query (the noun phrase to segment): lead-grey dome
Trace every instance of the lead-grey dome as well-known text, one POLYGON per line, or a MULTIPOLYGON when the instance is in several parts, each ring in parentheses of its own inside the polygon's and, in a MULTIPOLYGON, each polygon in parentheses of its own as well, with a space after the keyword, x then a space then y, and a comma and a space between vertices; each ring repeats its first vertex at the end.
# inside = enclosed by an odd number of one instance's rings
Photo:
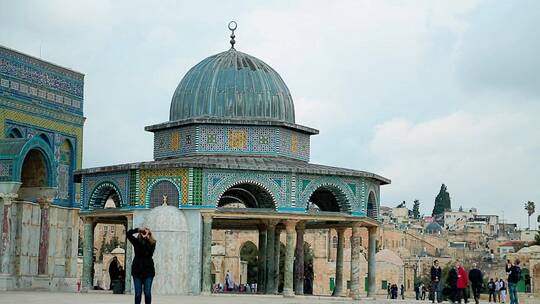
POLYGON ((177 87, 172 99, 170 111, 170 121, 182 120, 196 118, 258 120, 270 120, 291 123, 295 122, 294 104, 290 93, 285 83, 277 72, 264 62, 250 55, 231 49, 205 59, 188 71, 177 87))

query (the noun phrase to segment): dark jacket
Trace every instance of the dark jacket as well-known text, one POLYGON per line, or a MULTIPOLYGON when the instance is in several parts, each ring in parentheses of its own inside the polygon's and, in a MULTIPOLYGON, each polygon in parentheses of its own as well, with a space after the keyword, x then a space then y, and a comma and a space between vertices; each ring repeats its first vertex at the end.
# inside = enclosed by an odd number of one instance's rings
POLYGON ((447 281, 448 285, 452 288, 457 288, 458 274, 455 268, 453 268, 449 271, 447 281))
POLYGON ((483 276, 482 272, 478 269, 471 269, 469 272, 469 279, 473 285, 478 286, 483 284, 483 276))
POLYGON ((439 282, 441 281, 441 277, 442 271, 440 267, 435 268, 435 266, 432 266, 431 269, 431 280, 432 282, 439 281, 439 282))
POLYGON ((152 258, 155 248, 155 243, 151 244, 146 240, 142 240, 134 236, 135 233, 138 233, 138 228, 129 230, 127 233, 126 232, 128 240, 133 244, 134 250, 135 255, 132 264, 132 269, 131 273, 133 277, 141 277, 139 278, 154 277, 155 273, 154 263, 152 258))
POLYGON ((510 267, 506 266, 506 271, 509 275, 508 276, 508 283, 512 283, 517 284, 520 279, 521 274, 521 270, 519 266, 515 265, 513 265, 510 267))

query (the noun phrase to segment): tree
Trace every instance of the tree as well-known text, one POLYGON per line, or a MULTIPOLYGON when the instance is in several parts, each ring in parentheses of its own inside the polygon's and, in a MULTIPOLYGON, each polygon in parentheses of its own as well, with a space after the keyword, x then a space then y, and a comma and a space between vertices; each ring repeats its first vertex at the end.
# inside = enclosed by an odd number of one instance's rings
POLYGON ((418 199, 415 199, 413 203, 413 210, 412 208, 413 218, 415 219, 419 219, 420 217, 420 210, 419 212, 420 203, 418 199))
POLYGON ((540 232, 539 230, 535 236, 535 245, 540 245, 540 232))
POLYGON ((442 184, 439 193, 436 197, 435 199, 435 203, 432 214, 434 217, 443 215, 445 211, 451 209, 451 202, 449 192, 448 194, 447 188, 445 184, 442 184))
POLYGON ((526 202, 524 208, 527 212, 528 216, 528 230, 530 230, 530 218, 533 213, 534 215, 535 209, 535 203, 531 201, 526 202))

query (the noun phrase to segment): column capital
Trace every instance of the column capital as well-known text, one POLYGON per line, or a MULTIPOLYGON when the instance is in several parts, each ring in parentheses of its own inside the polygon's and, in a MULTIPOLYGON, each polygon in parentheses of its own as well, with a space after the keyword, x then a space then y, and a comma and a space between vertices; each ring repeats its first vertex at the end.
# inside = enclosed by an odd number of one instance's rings
POLYGON ((339 235, 340 233, 343 234, 347 228, 345 227, 336 227, 338 228, 334 228, 339 235))
POLYGON ((201 213, 202 219, 203 217, 203 222, 206 223, 210 223, 212 222, 213 218, 212 214, 208 213, 201 213))
POLYGON ((296 225, 296 230, 299 231, 304 231, 305 229, 305 221, 298 221, 296 225))
POLYGON ((53 200, 46 197, 41 197, 43 198, 38 199, 38 201, 37 201, 41 209, 48 209, 50 206, 52 201, 53 200))
POLYGON ((16 193, 0 193, 0 200, 1 198, 5 206, 9 206, 13 203, 11 202, 18 197, 18 194, 16 193))
POLYGON ((291 232, 295 231, 296 226, 299 221, 297 220, 286 220, 285 223, 286 230, 287 232, 291 232))
POLYGON ((92 224, 94 223, 94 219, 91 217, 83 217, 82 219, 84 224, 92 224))
POLYGON ((272 227, 276 228, 274 227, 280 223, 280 220, 276 219, 269 219, 265 221, 267 226, 274 226, 272 227))
POLYGON ((377 226, 370 226, 372 227, 367 227, 368 231, 368 233, 372 234, 371 233, 377 234, 376 233, 378 232, 378 228, 380 227, 377 226))

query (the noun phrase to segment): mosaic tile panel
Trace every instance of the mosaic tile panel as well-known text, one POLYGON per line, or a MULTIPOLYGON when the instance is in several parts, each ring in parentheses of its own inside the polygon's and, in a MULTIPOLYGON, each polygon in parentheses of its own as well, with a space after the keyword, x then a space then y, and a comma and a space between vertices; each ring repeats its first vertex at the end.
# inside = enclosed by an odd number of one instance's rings
POLYGON ((338 177, 334 176, 321 176, 303 175, 299 175, 297 180, 301 181, 302 187, 297 196, 298 198, 297 207, 306 208, 308 202, 312 194, 320 187, 329 186, 338 189, 345 198, 345 201, 341 202, 340 208, 343 210, 353 211, 355 206, 358 206, 358 198, 354 194, 349 185, 345 181, 338 177))
POLYGON ((139 199, 140 191, 139 184, 140 178, 139 174, 140 170, 130 170, 130 174, 129 172, 130 178, 130 205, 135 205, 138 203, 139 199))
POLYGON ((276 208, 286 207, 290 207, 290 175, 261 172, 240 171, 226 170, 205 170, 203 172, 203 201, 208 205, 217 206, 219 199, 224 192, 231 187, 243 183, 249 183, 258 185, 265 189, 273 198, 276 204, 276 208))
POLYGON ((180 191, 181 200, 182 204, 187 204, 188 202, 189 195, 188 191, 189 187, 189 169, 185 168, 172 168, 168 169, 144 170, 140 170, 140 181, 139 183, 141 196, 138 203, 138 206, 148 206, 149 195, 150 193, 149 191, 153 185, 157 182, 161 180, 167 180, 171 182, 177 186, 180 191))
POLYGON ((192 182, 192 198, 190 198, 190 202, 192 202, 192 205, 201 205, 203 200, 203 174, 202 169, 198 168, 193 168, 192 171, 192 177, 191 175, 190 179, 192 182))
POLYGON ((152 187, 149 191, 148 202, 148 208, 154 208, 166 204, 172 206, 179 206, 180 197, 180 192, 175 183, 168 179, 161 179, 152 185, 152 187))
POLYGON ((90 205, 90 198, 92 194, 99 185, 106 182, 114 185, 120 191, 119 195, 120 195, 123 202, 130 202, 129 180, 130 181, 129 171, 124 171, 122 172, 112 173, 108 173, 89 175, 85 175, 83 179, 81 187, 82 203, 82 208, 87 210, 90 205))
POLYGON ((166 130, 155 132, 154 139, 154 155, 155 159, 170 157, 184 156, 190 154, 215 154, 252 155, 281 155, 306 161, 309 161, 309 135, 304 134, 277 127, 253 126, 207 125, 199 125, 195 128, 194 126, 177 128, 172 130, 166 130), (193 141, 183 141, 184 138, 191 138, 193 141))
POLYGON ((0 181, 8 181, 12 179, 13 170, 12 163, 10 160, 0 160, 0 181))
POLYGON ((59 67, 28 56, 0 47, 0 73, 12 76, 38 86, 41 86, 68 93, 81 98, 83 97, 84 75, 65 69, 59 67))

